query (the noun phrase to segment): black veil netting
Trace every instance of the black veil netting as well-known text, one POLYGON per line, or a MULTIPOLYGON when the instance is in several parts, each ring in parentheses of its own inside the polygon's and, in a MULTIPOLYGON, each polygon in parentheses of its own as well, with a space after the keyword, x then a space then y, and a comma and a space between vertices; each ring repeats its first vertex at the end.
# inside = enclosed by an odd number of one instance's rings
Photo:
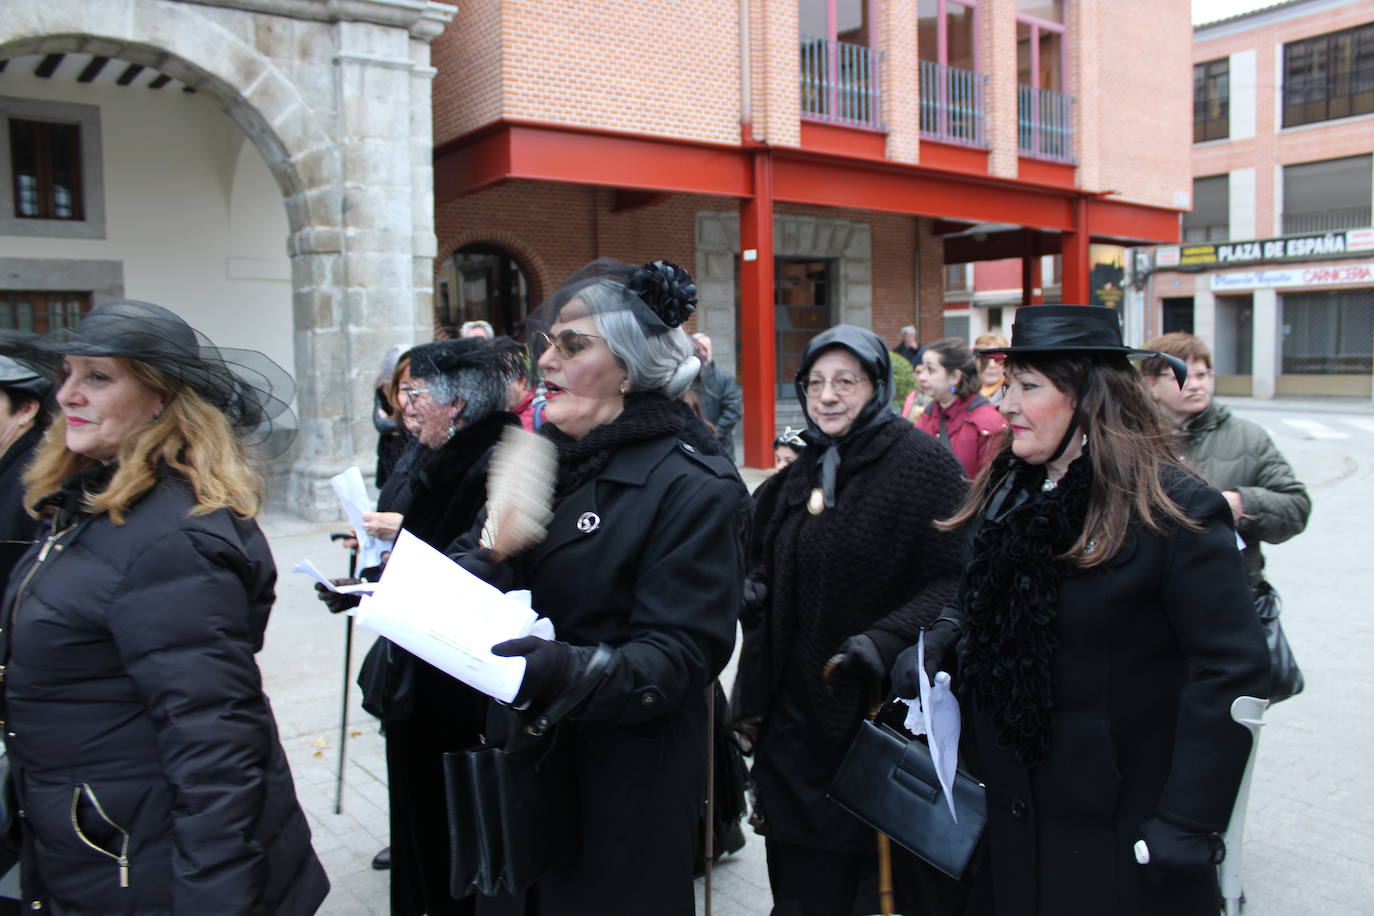
POLYGON ((659 260, 636 266, 610 258, 600 258, 590 262, 571 275, 555 293, 543 301, 526 319, 526 339, 537 348, 532 331, 547 331, 557 322, 566 322, 586 315, 622 311, 630 313, 647 336, 662 334, 675 330, 693 314, 697 303, 696 286, 689 272, 672 262, 659 260))
POLYGON ((62 359, 67 355, 122 358, 146 363, 184 382, 224 414, 245 444, 251 447, 267 446, 275 458, 286 451, 294 435, 295 422, 288 405, 294 394, 294 383, 289 373, 264 354, 254 350, 218 347, 170 310, 156 304, 134 300, 113 300, 96 305, 75 328, 61 328, 46 334, 0 329, 0 353, 58 380, 62 375, 62 359), (273 436, 274 430, 290 434, 273 436))

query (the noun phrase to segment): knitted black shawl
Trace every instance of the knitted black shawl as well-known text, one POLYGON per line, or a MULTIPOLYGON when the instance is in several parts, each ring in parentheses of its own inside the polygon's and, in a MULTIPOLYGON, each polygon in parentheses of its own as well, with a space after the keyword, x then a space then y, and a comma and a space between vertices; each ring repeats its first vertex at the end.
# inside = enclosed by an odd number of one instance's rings
POLYGON ((1093 478, 1091 460, 1086 454, 1075 460, 1054 489, 1042 490, 1045 473, 1043 466, 1030 465, 1006 451, 995 460, 992 480, 1000 481, 974 540, 962 587, 968 629, 959 655, 959 677, 954 680, 962 698, 973 701, 999 732, 999 742, 1029 766, 1040 763, 1048 752, 1053 732, 1053 663, 1058 641, 1055 629, 1060 580, 1072 567, 1062 557, 1082 533, 1093 478))
POLYGON ((683 430, 685 420, 676 403, 657 393, 636 393, 626 397, 623 411, 611 422, 594 428, 580 439, 574 439, 547 422, 541 429, 541 434, 553 441, 557 447, 559 464, 554 501, 559 501, 599 475, 621 447, 630 443, 677 435, 683 430))
POLYGON ((956 534, 937 531, 931 521, 952 516, 966 493, 963 471, 947 449, 906 422, 892 422, 856 432, 837 471, 835 506, 813 516, 806 505, 818 478, 819 449, 807 448, 796 462, 759 487, 749 574, 769 590, 758 625, 748 632, 740 676, 744 684, 738 716, 766 716, 781 685, 786 666, 799 665, 810 703, 827 732, 839 738, 867 711, 868 689, 847 680, 827 686, 821 678, 825 663, 847 637, 868 631, 881 644, 901 649, 914 643, 920 627, 935 618, 956 595, 959 566, 959 540, 956 534))

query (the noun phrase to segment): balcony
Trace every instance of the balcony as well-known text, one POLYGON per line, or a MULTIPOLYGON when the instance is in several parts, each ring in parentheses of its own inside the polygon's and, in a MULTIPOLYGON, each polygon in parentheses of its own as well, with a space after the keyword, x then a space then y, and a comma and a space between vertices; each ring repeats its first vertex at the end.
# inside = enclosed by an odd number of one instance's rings
POLYGON ((1023 155, 1069 163, 1073 162, 1072 123, 1073 97, 1060 92, 1018 84, 1018 151, 1023 155))
POLYGON ((988 79, 986 75, 922 59, 920 63, 920 127, 922 136, 935 140, 983 147, 987 146, 985 127, 985 96, 988 79))
POLYGON ((1317 233, 1355 228, 1362 228, 1374 225, 1371 221, 1371 207, 1365 206, 1309 213, 1285 213, 1282 218, 1283 234, 1288 235, 1317 233))
POLYGON ((832 123, 881 130, 880 52, 863 46, 803 35, 800 39, 800 91, 802 112, 807 117, 832 123))

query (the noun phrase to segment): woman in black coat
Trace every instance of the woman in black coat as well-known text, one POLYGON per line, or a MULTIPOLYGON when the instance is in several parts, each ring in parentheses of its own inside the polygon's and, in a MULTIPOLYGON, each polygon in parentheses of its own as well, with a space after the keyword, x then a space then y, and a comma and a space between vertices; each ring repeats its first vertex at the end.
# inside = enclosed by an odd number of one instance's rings
POLYGON ((531 546, 504 543, 501 525, 490 548, 465 552, 460 561, 503 588, 530 588, 535 609, 555 624, 556 642, 529 637, 494 646, 496 654, 525 657, 528 666, 516 702, 538 712, 576 682, 598 643, 614 649, 606 674, 560 729, 558 740, 575 775, 580 811, 580 852, 575 860, 544 875, 521 899, 479 897, 478 911, 532 914, 635 913, 683 916, 694 912, 693 862, 704 783, 707 689, 731 654, 743 572, 742 552, 749 497, 730 461, 705 454, 678 438, 685 420, 673 399, 689 385, 699 366, 681 323, 691 311, 696 292, 687 273, 663 261, 634 270, 595 263, 564 288, 530 320, 549 397, 542 434, 554 439, 559 459, 552 518, 544 538, 531 546))
POLYGON ((952 523, 968 525, 969 554, 958 602, 926 633, 926 671, 918 670, 914 648, 900 658, 892 676, 900 696, 916 696, 919 678, 949 665, 958 644, 954 685, 971 728, 975 753, 970 767, 988 787, 987 860, 976 874, 975 912, 1000 916, 1214 916, 1219 898, 1215 865, 1251 746, 1250 732, 1230 717, 1237 696, 1266 696, 1269 663, 1265 642, 1250 600, 1227 502, 1174 461, 1166 433, 1127 355, 1150 355, 1122 347, 1117 312, 1103 307, 1043 306, 1019 312, 1010 347, 979 352, 1007 358, 1007 383, 1000 409, 1012 428, 1011 443, 976 480, 971 495, 952 523))
POLYGON ((45 336, 0 332, 0 350, 35 365, 60 366, 60 426, 46 439, 27 475, 27 504, 45 520, 50 534, 23 557, 6 591, 0 649, 4 657, 3 712, 22 842, 21 883, 29 908, 60 913, 314 913, 329 887, 315 854, 256 663, 274 596, 275 570, 269 547, 254 519, 263 491, 239 436, 262 432, 290 396, 290 378, 258 353, 211 347, 176 315, 150 303, 118 301, 96 306, 74 331, 45 336), (257 370, 239 377, 229 367, 257 370))
MULTIPOLYGON (((817 335, 806 348, 796 380, 797 395, 808 416, 802 455, 759 487, 751 556, 751 593, 763 596, 756 613, 747 614, 735 714, 756 737, 753 777, 757 799, 755 818, 767 840, 770 885, 776 913, 827 916, 878 903, 859 891, 878 871, 874 831, 826 797, 830 785, 893 660, 954 596, 958 573, 958 538, 935 528, 933 522, 953 512, 967 492, 962 469, 946 447, 906 422, 890 407, 892 380, 887 348, 873 332, 843 324, 817 335)), ((958 890, 899 849, 894 849, 898 910, 911 914, 951 909, 958 890)))
POLYGON ((14 564, 37 536, 37 522, 23 507, 24 486, 21 478, 50 424, 49 403, 54 386, 52 379, 7 357, 0 357, 0 488, 0 589, 2 589, 14 564))
MULTIPOLYGON (((391 539, 401 527, 440 550, 471 528, 486 500, 486 479, 491 453, 504 428, 519 425, 518 417, 506 411, 506 378, 498 353, 486 338, 465 338, 418 345, 403 355, 408 367, 397 388, 404 423, 415 431, 416 449, 393 472, 379 499, 377 513, 364 516, 371 532, 391 539)), ((471 913, 472 901, 455 901, 449 893, 448 825, 444 806, 443 754, 477 744, 484 723, 485 697, 397 646, 379 640, 364 664, 385 664, 400 689, 391 697, 364 696, 364 702, 383 719, 387 761, 391 843, 391 913, 395 916, 471 913)), ((319 587, 322 598, 335 612, 358 602, 352 596, 338 596, 319 587)))

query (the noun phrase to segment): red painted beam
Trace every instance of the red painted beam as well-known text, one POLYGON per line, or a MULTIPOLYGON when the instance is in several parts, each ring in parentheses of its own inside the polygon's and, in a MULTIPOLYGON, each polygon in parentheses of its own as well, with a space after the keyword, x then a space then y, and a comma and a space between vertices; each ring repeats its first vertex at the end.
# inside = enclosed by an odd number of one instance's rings
POLYGON ((816 205, 920 215, 975 222, 1003 222, 1061 231, 1072 228, 1072 198, 1060 192, 1046 192, 1023 187, 1014 182, 991 182, 909 167, 877 167, 866 163, 796 158, 779 154, 775 159, 774 186, 776 200, 816 205))
POLYGON ((1088 221, 1095 239, 1132 244, 1161 244, 1178 242, 1180 238, 1180 212, 1176 210, 1096 197, 1088 200, 1088 221))
POLYGON ((741 202, 740 222, 741 270, 740 311, 744 432, 744 464, 749 467, 769 468, 773 462, 771 443, 775 435, 775 300, 773 173, 773 157, 767 148, 756 148, 753 153, 753 195, 741 202))
POLYGON ((1064 235, 1061 254, 1063 275, 1061 282, 1061 301, 1066 304, 1089 304, 1090 276, 1088 201, 1080 197, 1075 203, 1075 228, 1064 235))
POLYGON ((434 155, 434 189, 436 206, 477 190, 497 184, 510 177, 510 137, 503 125, 495 125, 494 129, 486 129, 466 136, 436 149, 434 155))

